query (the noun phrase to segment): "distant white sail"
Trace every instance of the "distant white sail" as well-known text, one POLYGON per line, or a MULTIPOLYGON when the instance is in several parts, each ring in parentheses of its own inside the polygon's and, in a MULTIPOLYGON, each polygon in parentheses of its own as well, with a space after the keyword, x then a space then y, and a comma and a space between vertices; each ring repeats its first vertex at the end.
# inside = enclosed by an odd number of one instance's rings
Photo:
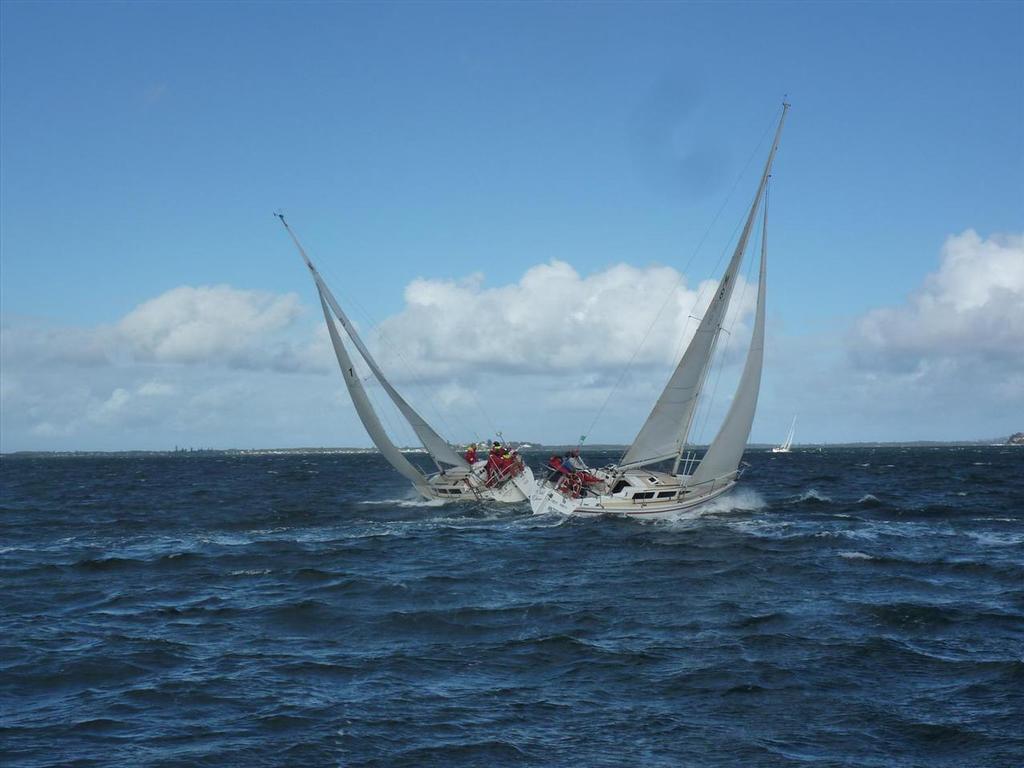
POLYGON ((764 211, 757 302, 753 332, 745 364, 735 395, 722 425, 693 475, 689 485, 695 485, 729 475, 739 467, 750 433, 758 399, 763 363, 765 320, 767 242, 767 217, 768 203, 766 194, 764 211))
POLYGON ((438 464, 446 464, 450 466, 468 467, 466 460, 454 451, 451 447, 408 403, 388 381, 312 262, 306 254, 301 244, 282 216, 279 216, 313 277, 322 301, 326 301, 353 343, 383 388, 409 423, 426 450, 438 464))
POLYGON ((620 463, 620 468, 638 467, 678 456, 686 442, 697 401, 734 288, 735 280, 770 173, 772 163, 778 147, 785 116, 784 108, 756 194, 734 253, 724 273, 714 296, 680 362, 640 431, 620 463))
POLYGON ((358 415, 376 447, 388 462, 400 473, 417 486, 423 485, 425 481, 424 474, 411 464, 390 439, 380 422, 369 400, 362 382, 354 369, 353 363, 340 337, 324 296, 318 285, 318 294, 333 347, 347 387, 358 415))
POLYGON ((788 451, 791 449, 793 441, 795 434, 795 426, 797 417, 795 415, 785 441, 782 447, 784 450, 788 451))

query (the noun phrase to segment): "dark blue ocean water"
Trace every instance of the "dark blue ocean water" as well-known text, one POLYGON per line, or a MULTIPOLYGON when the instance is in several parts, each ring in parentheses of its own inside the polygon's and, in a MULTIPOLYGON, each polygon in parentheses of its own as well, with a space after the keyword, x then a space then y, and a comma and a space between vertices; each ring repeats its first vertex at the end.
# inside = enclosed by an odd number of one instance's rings
POLYGON ((1024 448, 959 449, 838 449, 782 456, 753 451, 743 488, 700 519, 669 523, 531 517, 527 507, 431 506, 409 502, 404 482, 373 455, 175 455, 135 457, 4 457, 0 463, 0 755, 8 766, 784 766, 1024 766, 1024 448))

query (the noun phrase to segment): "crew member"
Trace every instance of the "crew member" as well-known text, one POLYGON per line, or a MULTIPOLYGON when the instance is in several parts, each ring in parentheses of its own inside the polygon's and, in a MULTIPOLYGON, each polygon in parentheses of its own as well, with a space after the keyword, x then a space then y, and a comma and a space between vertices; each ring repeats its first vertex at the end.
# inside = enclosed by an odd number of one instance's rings
POLYGON ((500 473, 501 451, 500 443, 494 441, 489 452, 486 466, 487 480, 488 484, 492 483, 500 473))
POLYGON ((548 466, 552 471, 549 477, 549 481, 554 481, 561 475, 566 475, 570 474, 570 470, 564 465, 562 457, 554 453, 547 462, 548 466))

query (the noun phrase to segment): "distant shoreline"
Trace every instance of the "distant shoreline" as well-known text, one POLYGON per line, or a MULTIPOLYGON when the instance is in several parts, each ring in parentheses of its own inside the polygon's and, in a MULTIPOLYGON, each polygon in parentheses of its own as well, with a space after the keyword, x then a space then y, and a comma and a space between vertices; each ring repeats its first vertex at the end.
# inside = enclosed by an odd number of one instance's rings
MULTIPOLYGON (((0 458, 19 457, 157 456, 264 455, 287 454, 359 455, 380 453, 375 448, 353 447, 303 447, 299 448, 219 448, 151 450, 78 450, 56 451, 16 451, 0 453, 0 458)), ((794 445, 794 452, 822 449, 879 448, 953 448, 976 447, 1012 447, 1005 437, 988 440, 938 441, 872 442, 803 443, 794 445)), ((520 449, 525 453, 563 452, 578 447, 566 444, 550 445, 530 443, 528 448, 520 449)), ((629 446, 623 444, 595 444, 582 447, 583 452, 625 451, 629 446)), ((752 443, 747 448, 754 450, 768 450, 776 446, 768 443, 752 443)), ((424 449, 403 447, 401 452, 414 454, 425 453, 424 449)), ((698 450, 706 445, 693 445, 698 450)))

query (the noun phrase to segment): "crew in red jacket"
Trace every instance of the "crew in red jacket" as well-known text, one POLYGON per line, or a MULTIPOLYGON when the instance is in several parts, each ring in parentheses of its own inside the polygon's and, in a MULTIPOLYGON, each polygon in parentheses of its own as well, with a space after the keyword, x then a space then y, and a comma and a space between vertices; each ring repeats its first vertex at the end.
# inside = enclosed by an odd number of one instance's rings
POLYGON ((493 483, 500 474, 501 468, 501 456, 502 450, 500 444, 496 441, 494 441, 489 452, 486 466, 487 480, 488 484, 493 483))

